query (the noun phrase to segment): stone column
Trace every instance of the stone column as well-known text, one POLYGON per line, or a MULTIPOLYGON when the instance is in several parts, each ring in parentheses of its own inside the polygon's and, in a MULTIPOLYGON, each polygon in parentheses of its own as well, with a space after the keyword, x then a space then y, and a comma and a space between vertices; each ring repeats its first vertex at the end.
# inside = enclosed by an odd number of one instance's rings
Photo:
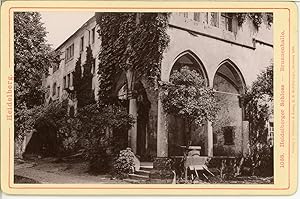
POLYGON ((159 95, 158 104, 158 116, 157 137, 157 156, 154 160, 153 164, 153 168, 150 173, 150 178, 152 182, 159 183, 171 183, 172 179, 174 178, 174 174, 172 172, 171 167, 170 160, 168 157, 168 126, 167 115, 164 111, 163 108, 162 103, 159 95))
POLYGON ((128 144, 131 148, 135 155, 137 151, 137 106, 136 95, 134 86, 135 82, 134 72, 132 68, 126 71, 127 84, 128 88, 129 109, 129 115, 130 113, 133 117, 135 121, 132 127, 128 131, 128 144))
POLYGON ((128 143, 129 143, 131 148, 135 155, 137 151, 137 104, 136 97, 135 99, 132 95, 129 101, 129 115, 130 113, 133 117, 135 121, 131 129, 129 129, 128 134, 128 143))
POLYGON ((207 150, 207 155, 209 156, 213 156, 213 133, 212 124, 209 120, 207 123, 207 143, 208 141, 207 145, 208 149, 207 150))
POLYGON ((163 109, 162 103, 159 95, 158 104, 158 117, 157 136, 157 157, 161 158, 166 157, 168 157, 168 139, 167 120, 167 116, 163 109))

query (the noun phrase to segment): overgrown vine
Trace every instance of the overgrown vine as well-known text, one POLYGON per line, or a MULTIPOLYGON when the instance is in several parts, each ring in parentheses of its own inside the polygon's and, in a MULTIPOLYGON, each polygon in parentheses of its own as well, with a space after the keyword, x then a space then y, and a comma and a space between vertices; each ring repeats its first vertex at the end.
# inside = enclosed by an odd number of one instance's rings
POLYGON ((257 30, 260 27, 264 20, 266 20, 266 23, 270 26, 273 22, 273 17, 272 13, 260 13, 256 12, 258 13, 236 13, 235 16, 236 16, 238 21, 238 25, 240 26, 245 22, 246 18, 249 18, 253 23, 253 24, 257 30))
POLYGON ((156 81, 160 78, 160 66, 164 51, 168 45, 169 37, 166 32, 168 24, 168 13, 96 13, 96 20, 100 28, 99 33, 101 40, 101 50, 99 56, 99 68, 98 72, 100 89, 99 90, 99 102, 105 104, 113 102, 116 97, 111 94, 115 87, 115 80, 119 78, 121 74, 129 70, 132 70, 134 74, 134 81, 143 76, 156 81))

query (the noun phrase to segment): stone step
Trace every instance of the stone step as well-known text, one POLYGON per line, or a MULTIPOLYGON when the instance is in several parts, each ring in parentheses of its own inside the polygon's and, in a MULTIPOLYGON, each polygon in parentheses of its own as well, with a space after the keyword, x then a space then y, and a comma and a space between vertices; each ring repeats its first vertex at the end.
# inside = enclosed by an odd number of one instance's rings
POLYGON ((141 175, 149 177, 150 171, 148 170, 138 170, 134 172, 135 174, 140 175, 141 175))
POLYGON ((149 171, 151 171, 153 168, 153 166, 140 166, 140 170, 149 171))
POLYGON ((149 178, 149 176, 140 175, 136 174, 129 174, 129 178, 131 179, 140 180, 148 180, 149 178))

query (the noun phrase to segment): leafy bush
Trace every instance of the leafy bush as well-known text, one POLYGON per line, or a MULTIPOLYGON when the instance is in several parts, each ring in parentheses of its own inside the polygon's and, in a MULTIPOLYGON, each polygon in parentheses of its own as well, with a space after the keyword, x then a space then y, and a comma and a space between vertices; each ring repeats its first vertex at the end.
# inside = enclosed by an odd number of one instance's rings
MULTIPOLYGON (((66 106, 65 102, 60 102, 56 101, 49 104, 45 104, 28 109, 24 107, 20 109, 16 109, 15 130, 15 139, 16 137, 15 144, 21 145, 24 139, 25 135, 32 132, 35 130, 41 131, 39 132, 44 133, 43 129, 47 129, 47 130, 51 129, 57 132, 60 129, 65 126, 66 114, 66 106)), ((20 157, 26 151, 18 151, 19 154, 15 154, 20 157)), ((63 149, 59 144, 56 148, 63 149)), ((54 153, 61 153, 59 150, 54 153)))
MULTIPOLYGON (((207 87, 205 83, 205 79, 196 71, 191 69, 186 65, 179 70, 174 71, 170 78, 170 83, 165 81, 162 85, 163 92, 162 96, 162 102, 164 110, 169 114, 176 116, 183 119, 185 128, 185 138, 184 142, 186 146, 186 149, 188 149, 191 142, 191 128, 194 123, 198 126, 204 125, 203 124, 208 121, 214 121, 219 110, 219 108, 212 88, 207 87)), ((184 161, 186 160, 187 150, 185 150, 184 155, 184 161)), ((187 176, 187 170, 185 167, 185 176, 187 176)))
POLYGON ((134 162, 134 154, 130 148, 126 148, 125 150, 121 150, 118 156, 114 162, 113 164, 113 168, 114 174, 118 176, 119 177, 125 177, 129 174, 133 172, 134 162))
POLYGON ((114 157, 116 152, 119 153, 115 149, 116 146, 119 146, 119 142, 125 142, 121 139, 119 140, 113 138, 117 137, 121 138, 123 137, 127 139, 127 136, 119 135, 123 133, 127 135, 127 131, 132 125, 134 121, 132 117, 128 114, 126 109, 120 106, 115 105, 105 106, 100 106, 97 104, 91 104, 84 107, 78 111, 78 116, 77 116, 81 123, 81 127, 82 139, 85 140, 84 145, 85 152, 84 156, 90 163, 90 170, 95 173, 101 173, 106 172, 110 170, 112 161, 112 157, 114 157))
POLYGON ((258 75, 257 80, 253 84, 251 88, 245 96, 245 101, 246 113, 249 121, 250 127, 249 138, 250 136, 250 153, 245 163, 251 168, 251 175, 264 175, 273 176, 273 145, 268 144, 268 130, 266 124, 273 115, 273 65, 269 65, 263 72, 258 75))

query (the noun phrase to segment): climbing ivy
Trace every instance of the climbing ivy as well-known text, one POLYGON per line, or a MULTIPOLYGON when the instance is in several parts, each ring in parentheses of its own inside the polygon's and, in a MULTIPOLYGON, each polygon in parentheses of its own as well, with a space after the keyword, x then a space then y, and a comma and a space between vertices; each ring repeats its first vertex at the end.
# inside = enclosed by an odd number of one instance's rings
POLYGON ((82 71, 81 68, 81 55, 80 55, 76 62, 75 67, 74 73, 73 76, 73 84, 75 93, 79 93, 81 82, 82 71))
POLYGON ((260 27, 264 20, 266 20, 267 24, 270 26, 273 22, 273 14, 271 13, 262 13, 256 12, 258 13, 235 13, 235 17, 236 16, 238 21, 238 25, 240 26, 245 22, 246 18, 249 18, 253 23, 253 24, 257 30, 260 27))
POLYGON ((93 63, 93 56, 91 46, 89 45, 86 50, 86 60, 82 67, 81 64, 81 55, 76 62, 75 66, 74 77, 74 90, 76 94, 76 97, 78 101, 78 106, 79 108, 92 103, 94 102, 94 97, 92 87, 92 81, 93 75, 91 72, 92 67, 93 63), (83 70, 82 72, 82 68, 83 66, 83 70))
POLYGON ((99 56, 99 68, 98 72, 100 89, 99 90, 99 101, 104 104, 112 102, 114 97, 112 94, 114 87, 115 80, 119 78, 121 74, 129 70, 132 70, 134 74, 134 81, 144 76, 150 79, 158 80, 160 76, 160 66, 163 52, 167 47, 169 40, 166 30, 168 25, 168 13, 96 13, 96 20, 100 28, 99 33, 101 40, 101 50, 99 56))

